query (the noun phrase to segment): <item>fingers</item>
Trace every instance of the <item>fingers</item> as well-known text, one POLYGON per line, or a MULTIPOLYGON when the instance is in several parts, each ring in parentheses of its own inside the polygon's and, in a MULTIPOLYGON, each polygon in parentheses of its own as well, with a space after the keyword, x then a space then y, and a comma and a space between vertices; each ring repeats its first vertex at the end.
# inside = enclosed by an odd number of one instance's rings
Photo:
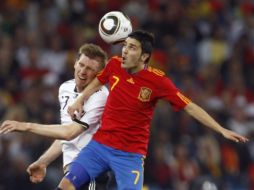
POLYGON ((80 106, 76 108, 73 108, 73 106, 69 106, 67 111, 70 116, 71 116, 72 120, 77 119, 75 118, 79 119, 83 116, 85 112, 84 113, 83 106, 80 106))
POLYGON ((20 122, 7 120, 8 121, 3 122, 0 128, 0 134, 5 134, 15 131, 20 131, 18 130, 22 131, 19 129, 23 129, 21 128, 23 127, 19 128, 19 124, 21 127, 21 123, 20 122))
POLYGON ((81 117, 83 117, 83 116, 86 112, 82 109, 81 113, 81 117))
POLYGON ((237 134, 233 134, 233 136, 232 140, 238 143, 240 142, 245 143, 249 141, 249 139, 245 137, 241 136, 237 134))
POLYGON ((78 109, 78 111, 80 114, 81 115, 82 115, 84 111, 83 106, 80 106, 78 109))
POLYGON ((69 106, 67 111, 69 115, 70 115, 72 119, 75 119, 75 108, 74 110, 72 106, 69 106))
POLYGON ((234 133, 235 136, 238 142, 244 142, 244 143, 249 141, 249 139, 243 136, 236 133, 234 133))
POLYGON ((12 132, 14 130, 15 130, 12 125, 11 125, 7 123, 5 125, 5 123, 1 126, 0 130, 0 134, 6 134, 12 132))
POLYGON ((80 116, 81 115, 83 111, 83 107, 84 101, 82 97, 80 95, 72 105, 68 107, 67 111, 69 115, 70 115, 73 120, 74 118, 75 120, 76 116, 80 116), (78 112, 77 114, 75 113, 78 112))
POLYGON ((8 121, 4 121, 6 122, 3 122, 0 128, 0 134, 4 134, 5 131, 8 124, 8 121))
POLYGON ((26 170, 30 177, 29 177, 31 182, 36 183, 42 182, 46 174, 46 171, 44 167, 36 164, 32 164, 26 169, 28 170, 26 170))
POLYGON ((35 169, 36 171, 37 166, 36 165, 35 166, 33 162, 32 164, 30 164, 26 170, 26 172, 30 175, 32 175, 32 173, 35 169))
POLYGON ((31 171, 30 166, 29 166, 26 171, 29 175, 31 175, 31 171))
POLYGON ((34 183, 39 183, 43 181, 43 178, 41 177, 31 175, 30 177, 30 181, 34 183))
POLYGON ((42 176, 37 175, 35 170, 34 172, 33 169, 29 168, 28 167, 27 171, 30 177, 29 177, 31 182, 36 183, 38 183, 42 181, 43 180, 42 176))
POLYGON ((241 136, 239 137, 238 138, 238 142, 242 142, 245 143, 249 141, 249 139, 245 137, 241 136))
POLYGON ((241 143, 239 142, 245 143, 249 141, 249 140, 248 138, 238 134, 238 133, 235 132, 227 129, 225 129, 223 135, 224 137, 237 143, 241 143))

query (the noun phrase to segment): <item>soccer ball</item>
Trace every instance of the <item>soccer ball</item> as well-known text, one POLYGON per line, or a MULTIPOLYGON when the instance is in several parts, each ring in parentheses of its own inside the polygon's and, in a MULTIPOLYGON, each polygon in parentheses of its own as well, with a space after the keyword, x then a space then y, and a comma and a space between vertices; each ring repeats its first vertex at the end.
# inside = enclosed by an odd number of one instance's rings
POLYGON ((101 19, 99 23, 99 28, 98 26, 100 37, 107 43, 113 44, 124 40, 132 31, 132 25, 130 20, 127 15, 119 11, 113 11, 106 13, 101 19))

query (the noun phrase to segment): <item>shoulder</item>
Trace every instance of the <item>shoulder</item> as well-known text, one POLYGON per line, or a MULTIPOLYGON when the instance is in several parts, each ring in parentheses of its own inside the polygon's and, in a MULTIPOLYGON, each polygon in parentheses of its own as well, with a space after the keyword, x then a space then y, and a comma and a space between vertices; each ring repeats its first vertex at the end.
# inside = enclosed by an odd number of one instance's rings
POLYGON ((98 99, 104 100, 102 99, 107 99, 109 92, 106 86, 102 86, 99 90, 92 94, 89 99, 93 99, 100 100, 98 99))
POLYGON ((108 96, 109 92, 108 88, 107 87, 103 85, 99 90, 94 93, 100 96, 108 96))
POLYGON ((121 64, 122 60, 122 58, 118 56, 114 56, 110 58, 108 62, 108 64, 116 63, 121 64))
POLYGON ((104 86, 102 86, 100 90, 97 91, 90 96, 86 102, 84 106, 84 110, 88 110, 96 108, 104 107, 106 103, 107 99, 109 93, 107 88, 104 86))
POLYGON ((149 65, 147 69, 148 73, 150 73, 152 75, 160 77, 165 77, 165 73, 159 69, 154 68, 150 66, 149 65))
POLYGON ((110 60, 120 62, 122 62, 122 58, 119 56, 112 56, 110 60))
POLYGON ((104 85, 103 85, 100 90, 101 92, 101 93, 105 94, 109 94, 109 92, 108 88, 104 85))
POLYGON ((162 70, 149 66, 147 69, 147 75, 146 77, 150 79, 150 81, 154 84, 156 84, 156 86, 161 88, 168 87, 173 87, 174 85, 174 84, 170 77, 166 76, 165 72, 162 71, 162 70))

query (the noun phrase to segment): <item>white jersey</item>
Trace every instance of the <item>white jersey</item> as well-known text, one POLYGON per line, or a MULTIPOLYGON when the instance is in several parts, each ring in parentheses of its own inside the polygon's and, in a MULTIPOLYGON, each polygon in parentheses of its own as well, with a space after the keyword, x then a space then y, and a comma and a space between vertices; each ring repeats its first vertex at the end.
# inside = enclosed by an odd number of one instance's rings
MULTIPOLYGON (((85 147, 92 138, 93 134, 97 131, 100 126, 100 121, 102 113, 103 113, 108 94, 108 89, 103 85, 102 88, 90 96, 88 100, 84 103, 84 109, 85 113, 79 120, 86 125, 90 127, 89 128, 73 140, 69 141, 62 141, 63 162, 63 166, 69 165, 77 155, 83 147, 85 147)), ((67 112, 68 106, 76 99, 79 94, 76 90, 75 79, 64 82, 59 89, 59 96, 58 96, 60 104, 61 124, 68 124, 73 122, 70 116, 67 112)))

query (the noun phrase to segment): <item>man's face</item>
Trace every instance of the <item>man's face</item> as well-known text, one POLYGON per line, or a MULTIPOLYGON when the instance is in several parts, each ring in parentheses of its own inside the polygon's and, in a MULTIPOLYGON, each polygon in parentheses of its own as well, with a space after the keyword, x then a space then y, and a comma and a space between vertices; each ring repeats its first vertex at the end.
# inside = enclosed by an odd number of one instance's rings
POLYGON ((77 61, 75 62, 74 69, 75 69, 74 74, 76 85, 78 92, 81 92, 95 77, 99 70, 100 65, 98 61, 94 59, 90 59, 90 58, 83 54, 81 54, 81 55, 77 61))
POLYGON ((125 41, 124 43, 123 41, 122 56, 123 60, 122 64, 122 68, 128 69, 134 72, 137 71, 142 67, 143 67, 144 62, 143 61, 141 58, 142 56, 142 51, 140 42, 135 39, 128 37, 125 41))

